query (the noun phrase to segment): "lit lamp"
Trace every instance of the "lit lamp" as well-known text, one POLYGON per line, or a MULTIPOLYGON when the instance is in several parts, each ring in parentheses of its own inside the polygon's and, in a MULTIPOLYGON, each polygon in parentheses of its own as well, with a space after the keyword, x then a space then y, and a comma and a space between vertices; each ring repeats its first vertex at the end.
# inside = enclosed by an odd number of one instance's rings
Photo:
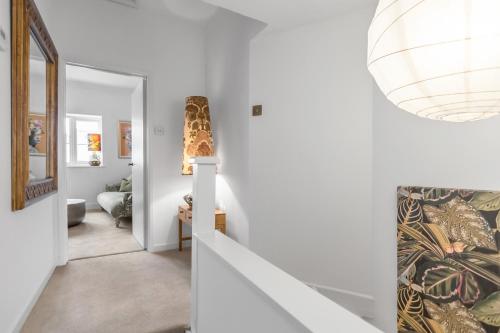
POLYGON ((93 153, 89 162, 90 166, 100 166, 101 162, 99 153, 101 152, 101 135, 99 134, 88 134, 88 151, 93 153))
POLYGON ((380 0, 376 13, 369 30, 368 55, 368 67, 380 88, 390 101, 400 108, 421 117, 444 121, 461 122, 490 118, 500 113, 500 0, 431 0, 427 1, 415 0, 396 1, 392 0, 380 0))
POLYGON ((188 160, 193 157, 208 156, 214 156, 214 148, 211 125, 208 102, 207 97, 197 96, 186 97, 186 102, 184 126, 184 145, 183 158, 182 175, 193 175, 193 170, 191 165, 188 160))

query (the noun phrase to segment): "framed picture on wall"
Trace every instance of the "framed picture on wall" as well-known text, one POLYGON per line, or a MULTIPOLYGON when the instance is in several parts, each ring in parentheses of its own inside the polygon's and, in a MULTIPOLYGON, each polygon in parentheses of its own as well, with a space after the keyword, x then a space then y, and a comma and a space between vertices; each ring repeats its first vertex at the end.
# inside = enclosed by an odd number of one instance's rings
POLYGON ((400 187, 398 191, 397 214, 397 258, 398 262, 397 319, 398 332, 424 332, 435 333, 442 332, 497 333, 499 324, 500 280, 499 246, 500 240, 497 229, 500 221, 500 192, 424 187, 400 187))
POLYGON ((47 119, 45 114, 30 113, 28 121, 29 125, 29 152, 31 156, 47 156, 47 119))
POLYGON ((132 157, 132 127, 130 121, 119 121, 118 128, 118 142, 119 158, 127 159, 132 157))

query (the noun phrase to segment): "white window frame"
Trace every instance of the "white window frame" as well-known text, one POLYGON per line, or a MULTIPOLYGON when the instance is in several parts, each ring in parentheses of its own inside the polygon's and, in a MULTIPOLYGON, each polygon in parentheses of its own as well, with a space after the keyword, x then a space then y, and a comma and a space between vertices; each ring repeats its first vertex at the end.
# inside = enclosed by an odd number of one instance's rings
MULTIPOLYGON (((86 121, 90 120, 97 121, 100 134, 101 134, 101 163, 100 167, 104 167, 104 158, 103 160, 104 152, 103 138, 102 127, 102 115, 79 114, 75 114, 69 113, 66 115, 66 119, 69 119, 69 134, 70 150, 69 161, 65 160, 67 167, 89 167, 96 168, 91 166, 86 162, 81 162, 77 161, 76 123, 79 120, 86 121)), ((64 148, 66 152, 66 135, 65 138, 65 144, 64 148)), ((64 126, 66 126, 66 122, 65 120, 64 126)))

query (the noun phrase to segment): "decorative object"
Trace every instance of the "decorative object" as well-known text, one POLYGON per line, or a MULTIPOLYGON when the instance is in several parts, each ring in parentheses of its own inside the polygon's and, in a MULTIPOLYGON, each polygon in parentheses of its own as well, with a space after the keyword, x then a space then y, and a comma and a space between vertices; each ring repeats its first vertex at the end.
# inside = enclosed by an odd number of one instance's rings
POLYGON ((399 108, 422 117, 438 120, 461 122, 490 118, 500 113, 500 21, 497 16, 500 11, 500 1, 492 0, 468 0, 460 1, 446 0, 422 1, 412 0, 404 1, 380 0, 369 31, 368 54, 368 67, 383 93, 399 108))
MULTIPOLYGON (((192 212, 191 208, 187 205, 182 205, 184 206, 179 206, 178 213, 178 241, 179 251, 182 251, 183 247, 182 241, 191 240, 191 237, 184 237, 183 234, 182 225, 185 224, 191 226, 192 224, 192 212)), ((226 233, 226 214, 223 210, 216 209, 214 215, 215 219, 214 228, 224 234, 226 233)))
POLYGON ((68 227, 71 227, 79 224, 82 223, 85 218, 86 214, 86 201, 83 199, 67 199, 67 209, 68 223, 68 227))
POLYGON ((89 162, 90 165, 96 167, 101 165, 101 161, 99 153, 101 152, 101 135, 99 134, 88 134, 88 151, 93 153, 89 162))
POLYGON ((119 121, 118 127, 119 137, 119 158, 127 159, 132 157, 132 126, 130 121, 119 121))
POLYGON ((29 130, 29 140, 28 138, 29 150, 30 156, 47 156, 47 130, 46 115, 42 114, 30 113, 28 118, 29 130))
POLYGON ((445 333, 450 332, 477 333, 497 333, 500 326, 500 263, 498 225, 500 221, 500 192, 492 192, 465 190, 415 187, 399 187, 398 192, 397 232, 398 282, 397 301, 398 309, 397 326, 399 332, 445 333))
POLYGON ((183 197, 184 201, 188 204, 189 208, 192 209, 193 202, 193 198, 191 193, 189 194, 188 194, 183 197))
POLYGON ((183 158, 182 175, 192 175, 193 171, 189 159, 193 157, 206 156, 214 156, 214 146, 213 142, 211 124, 208 101, 207 97, 197 96, 186 97, 186 104, 184 126, 184 145, 183 158))
POLYGON ((132 175, 129 176, 129 177, 122 179, 121 184, 120 182, 120 187, 119 191, 122 192, 132 192, 132 175))
POLYGON ((11 85, 12 89, 11 116, 11 137, 12 147, 11 151, 12 193, 12 210, 16 211, 24 208, 31 200, 38 199, 52 192, 57 191, 57 167, 58 88, 58 56, 55 46, 36 6, 34 0, 11 0, 11 85), (35 89, 35 85, 31 81, 31 74, 43 75, 43 91, 37 91, 37 95, 44 97, 42 113, 46 115, 45 122, 45 139, 43 135, 43 124, 38 123, 33 116, 31 125, 29 112, 30 106, 30 89, 35 89), (30 151, 36 155, 35 148, 39 154, 45 154, 46 161, 37 164, 35 173, 32 163, 37 162, 30 158, 30 151), (38 171, 43 170, 43 178, 30 180, 30 168, 35 177, 40 176, 38 171), (47 148, 44 153, 42 145, 47 148), (46 139, 46 145, 41 143, 46 139))

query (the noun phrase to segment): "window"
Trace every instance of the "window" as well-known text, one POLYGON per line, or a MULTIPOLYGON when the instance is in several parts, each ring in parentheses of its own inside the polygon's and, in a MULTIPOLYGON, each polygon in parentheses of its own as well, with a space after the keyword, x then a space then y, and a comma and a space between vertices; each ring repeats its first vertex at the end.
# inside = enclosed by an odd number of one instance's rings
POLYGON ((102 162, 102 149, 98 152, 91 152, 88 148, 88 134, 98 134, 102 136, 102 117, 100 116, 77 114, 68 114, 65 121, 66 129, 66 161, 69 166, 88 166, 90 160, 97 156, 102 162))

